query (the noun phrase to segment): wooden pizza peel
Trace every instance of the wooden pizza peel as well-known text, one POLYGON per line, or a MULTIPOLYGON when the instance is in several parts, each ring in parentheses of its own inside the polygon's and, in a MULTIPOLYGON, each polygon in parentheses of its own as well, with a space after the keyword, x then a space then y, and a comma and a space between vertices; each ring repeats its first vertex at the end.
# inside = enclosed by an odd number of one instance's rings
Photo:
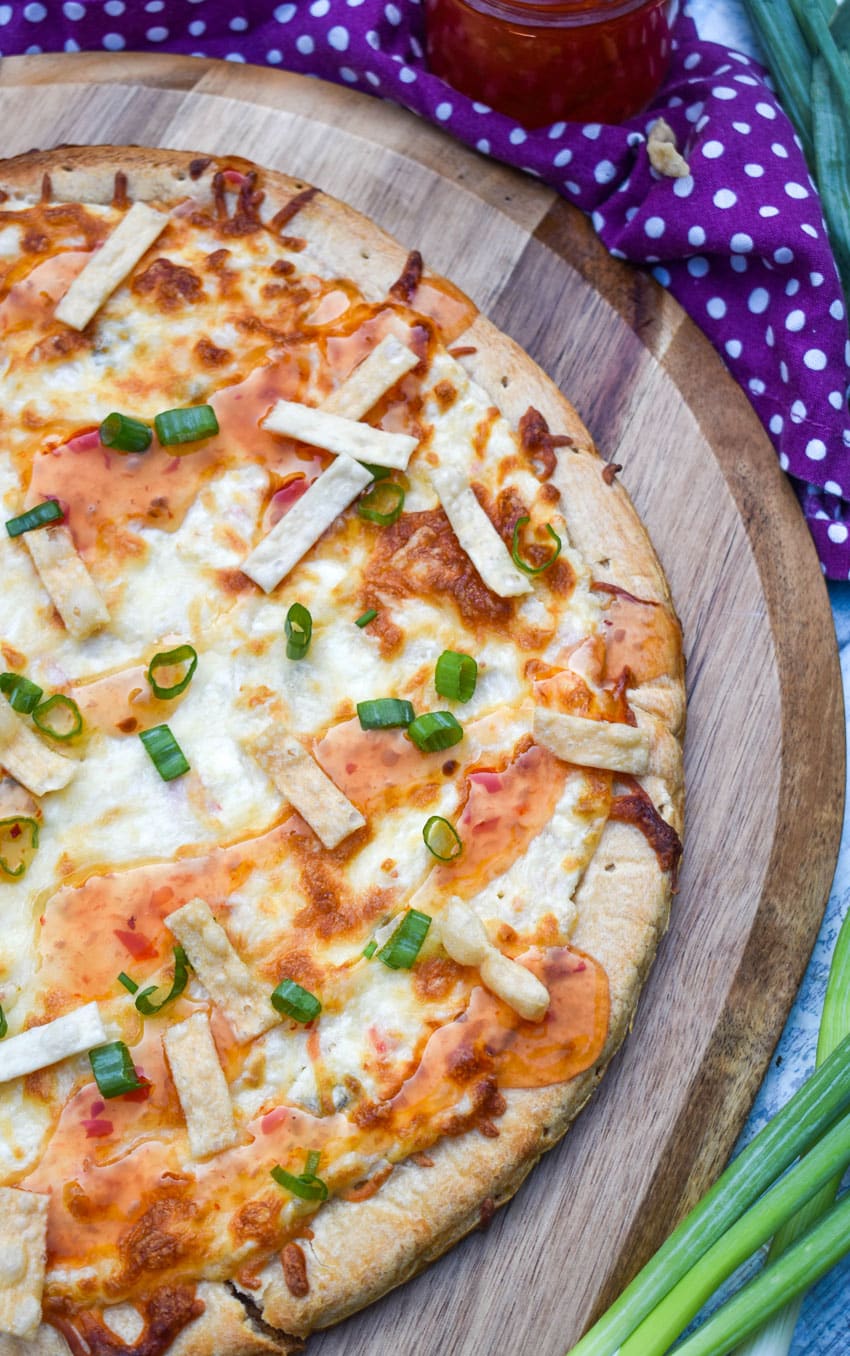
POLYGON ((362 1314, 309 1342, 313 1356, 454 1356, 497 1351, 562 1356, 590 1319, 614 1295, 722 1168, 757 1090, 805 967, 826 902, 838 851, 844 787, 844 733, 841 682, 831 614, 816 555, 793 495, 748 401, 706 340, 674 301, 647 276, 609 258, 583 217, 537 181, 475 154, 402 109, 315 80, 248 66, 173 56, 79 54, 5 59, 0 65, 0 110, 6 155, 66 143, 134 143, 240 155, 299 176, 352 203, 462 287, 491 319, 529 351, 574 402, 606 458, 616 461, 664 563, 684 628, 689 682, 686 858, 671 925, 642 998, 633 1032, 590 1106, 484 1234, 474 1234, 426 1272, 362 1314))

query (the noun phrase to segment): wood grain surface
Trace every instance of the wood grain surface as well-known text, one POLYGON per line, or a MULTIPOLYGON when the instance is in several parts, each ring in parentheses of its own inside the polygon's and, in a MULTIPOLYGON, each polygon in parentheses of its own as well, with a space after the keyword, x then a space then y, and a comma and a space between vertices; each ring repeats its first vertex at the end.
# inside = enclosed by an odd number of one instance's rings
POLYGON ((646 276, 608 258, 584 219, 538 182, 479 156, 402 110, 352 92, 276 71, 170 56, 80 54, 7 59, 0 64, 0 109, 6 154, 63 143, 128 142, 243 155, 304 178, 360 208, 466 290, 486 314, 528 350, 572 399, 606 457, 615 460, 663 559, 684 627, 689 679, 687 851, 671 927, 645 991, 633 1032, 589 1109, 490 1226, 382 1302, 309 1343, 312 1355, 470 1356, 491 1351, 560 1356, 719 1172, 747 1113, 802 975, 825 904, 838 849, 844 781, 844 735, 840 676, 828 600, 808 532, 765 436, 746 399, 705 339, 672 300, 646 276))

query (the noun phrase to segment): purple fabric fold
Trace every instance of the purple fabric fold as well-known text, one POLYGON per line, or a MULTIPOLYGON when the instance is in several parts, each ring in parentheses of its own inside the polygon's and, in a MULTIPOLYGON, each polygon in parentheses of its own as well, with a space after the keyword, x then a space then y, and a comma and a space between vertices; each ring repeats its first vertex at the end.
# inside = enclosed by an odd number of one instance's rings
POLYGON ((587 213, 611 254, 651 269, 710 339, 753 404, 793 482, 827 576, 850 579, 850 420, 847 408, 850 353, 844 301, 818 198, 798 140, 761 67, 746 55, 700 40, 686 10, 676 22, 672 63, 666 81, 650 108, 622 126, 560 122, 533 132, 454 91, 424 68, 423 10, 417 0, 294 0, 278 5, 251 0, 82 0, 75 2, 0 4, 0 51, 5 55, 65 50, 164 51, 264 64, 321 77, 403 104, 478 150, 533 173, 587 213), (661 176, 650 165, 646 143, 649 127, 662 114, 673 129, 692 173, 677 179, 661 176))

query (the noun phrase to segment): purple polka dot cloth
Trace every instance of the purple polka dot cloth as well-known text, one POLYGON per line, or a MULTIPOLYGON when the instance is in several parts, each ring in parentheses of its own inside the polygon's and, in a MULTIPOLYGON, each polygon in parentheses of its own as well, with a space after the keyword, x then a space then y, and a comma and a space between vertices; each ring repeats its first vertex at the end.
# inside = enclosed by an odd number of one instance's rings
POLYGON ((404 105, 481 152, 531 172, 590 215, 598 235, 614 256, 650 268, 708 336, 748 396, 774 444, 782 467, 791 476, 827 576, 850 579, 850 424, 846 397, 850 374, 845 306, 816 191, 794 130, 778 103, 762 68, 746 55, 699 39, 686 5, 675 24, 672 61, 665 83, 648 110, 620 126, 557 122, 534 132, 460 94, 427 71, 424 58, 424 16, 419 0, 189 0, 68 0, 64 3, 0 3, 0 51, 4 55, 66 50, 162 51, 270 65, 335 81, 404 105), (647 132, 661 114, 673 129, 691 173, 679 178, 664 177, 650 165, 647 132))

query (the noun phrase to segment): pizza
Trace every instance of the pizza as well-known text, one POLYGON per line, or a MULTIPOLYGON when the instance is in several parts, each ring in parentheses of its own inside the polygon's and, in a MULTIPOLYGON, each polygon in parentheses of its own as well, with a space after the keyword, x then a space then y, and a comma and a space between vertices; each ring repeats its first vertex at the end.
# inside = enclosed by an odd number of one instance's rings
POLYGON ((284 1352, 403 1281, 493 1214, 586 1102, 627 1029, 667 917, 681 851, 684 694, 681 634, 662 570, 618 475, 599 455, 575 411, 532 361, 456 288, 365 218, 312 186, 239 160, 137 148, 94 147, 35 152, 4 163, 0 172, 2 597, 0 601, 0 1353, 203 1353, 284 1352))

